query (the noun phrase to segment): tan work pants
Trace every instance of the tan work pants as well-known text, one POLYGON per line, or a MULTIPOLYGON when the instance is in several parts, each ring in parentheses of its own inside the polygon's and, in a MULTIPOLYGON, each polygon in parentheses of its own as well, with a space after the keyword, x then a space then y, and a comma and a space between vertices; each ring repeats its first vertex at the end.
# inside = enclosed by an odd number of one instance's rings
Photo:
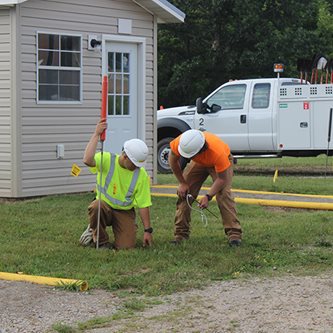
MULTIPOLYGON (((231 189, 233 170, 232 166, 226 170, 227 174, 225 186, 221 191, 216 194, 216 200, 220 211, 225 232, 229 240, 241 239, 242 232, 239 220, 238 220, 235 206, 235 202, 232 196, 231 189)), ((212 177, 213 181, 218 177, 214 168, 210 168, 204 167, 192 161, 191 161, 184 171, 184 176, 185 180, 189 186, 189 193, 195 198, 197 198, 202 185, 209 175, 212 177)), ((176 240, 188 239, 190 232, 191 210, 187 203, 186 199, 178 198, 175 217, 175 224, 174 235, 176 240)), ((188 201, 193 204, 193 199, 188 201)), ((230 157, 232 163, 232 157, 230 157)))
MULTIPOLYGON (((106 230, 107 226, 112 226, 113 231, 114 235, 114 247, 118 249, 123 249, 134 248, 136 241, 136 235, 137 227, 135 223, 135 211, 133 208, 129 210, 119 210, 111 208, 108 204, 101 200, 100 222, 99 233, 99 246, 109 242, 109 236, 106 230)), ((90 222, 90 226, 93 230, 93 239, 96 244, 97 237, 98 209, 98 200, 96 199, 89 205, 88 209, 88 213, 90 222)))

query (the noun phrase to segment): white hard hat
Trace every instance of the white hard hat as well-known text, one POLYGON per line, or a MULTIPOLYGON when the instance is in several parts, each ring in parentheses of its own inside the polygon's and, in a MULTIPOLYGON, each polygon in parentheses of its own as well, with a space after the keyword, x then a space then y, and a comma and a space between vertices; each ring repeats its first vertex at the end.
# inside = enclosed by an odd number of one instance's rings
POLYGON ((179 151, 180 155, 186 158, 190 158, 197 154, 205 144, 205 139, 204 135, 201 131, 193 129, 192 129, 185 132, 181 135, 179 144, 178 149, 178 153, 179 151))
POLYGON ((124 144, 124 150, 126 154, 130 160, 136 167, 143 167, 148 156, 148 148, 146 144, 146 143, 139 139, 133 139, 126 141, 124 144))

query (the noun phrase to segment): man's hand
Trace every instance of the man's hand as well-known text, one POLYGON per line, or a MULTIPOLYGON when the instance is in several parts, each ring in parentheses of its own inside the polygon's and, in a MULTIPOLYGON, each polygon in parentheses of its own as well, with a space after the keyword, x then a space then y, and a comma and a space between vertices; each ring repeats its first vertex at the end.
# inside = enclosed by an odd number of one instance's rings
MULTIPOLYGON (((145 207, 143 208, 139 208, 139 212, 141 219, 142 220, 144 229, 148 229, 146 230, 153 229, 151 228, 150 217, 150 212, 149 207, 145 207)), ((151 246, 152 244, 152 233, 147 231, 144 231, 143 240, 143 246, 151 246)))
POLYGON ((187 184, 185 179, 184 178, 182 170, 180 166, 180 156, 176 155, 174 152, 170 151, 169 156, 169 164, 171 168, 179 183, 178 189, 177 192, 178 196, 183 199, 185 198, 189 190, 189 186, 187 184))
POLYGON ((187 193, 188 195, 189 187, 187 183, 180 183, 178 187, 177 193, 180 198, 186 198, 187 193))
POLYGON ((95 133, 96 135, 100 136, 107 128, 107 123, 105 118, 101 119, 100 120, 96 126, 95 133))
POLYGON ((143 243, 143 247, 150 246, 152 245, 152 234, 147 232, 144 232, 143 243))
POLYGON ((209 200, 208 200, 207 196, 203 196, 199 201, 198 205, 199 207, 199 208, 203 209, 207 208, 209 204, 209 200))
POLYGON ((84 164, 90 167, 95 167, 96 165, 94 158, 94 157, 100 136, 107 127, 106 119, 104 118, 97 123, 95 130, 86 147, 83 160, 84 164))

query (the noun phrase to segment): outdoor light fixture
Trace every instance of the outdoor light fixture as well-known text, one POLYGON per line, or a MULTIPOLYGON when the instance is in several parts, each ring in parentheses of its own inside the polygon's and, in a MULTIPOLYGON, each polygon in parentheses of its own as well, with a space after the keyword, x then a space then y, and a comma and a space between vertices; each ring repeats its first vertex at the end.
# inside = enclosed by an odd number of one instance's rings
POLYGON ((93 38, 90 42, 91 47, 94 48, 97 46, 102 44, 102 42, 98 40, 94 39, 93 38))
POLYGON ((102 42, 100 37, 94 34, 89 34, 88 37, 88 50, 100 50, 101 48, 102 42))

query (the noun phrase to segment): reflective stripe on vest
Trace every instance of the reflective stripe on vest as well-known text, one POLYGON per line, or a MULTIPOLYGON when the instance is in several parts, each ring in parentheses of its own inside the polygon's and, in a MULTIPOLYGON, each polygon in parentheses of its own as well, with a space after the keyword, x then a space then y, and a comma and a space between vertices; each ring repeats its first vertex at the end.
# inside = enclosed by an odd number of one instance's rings
POLYGON ((116 156, 117 155, 111 154, 111 163, 109 171, 107 177, 106 176, 104 187, 101 187, 100 183, 97 186, 98 191, 104 195, 108 200, 114 204, 125 207, 131 205, 133 201, 131 198, 138 180, 140 169, 141 168, 135 168, 133 176, 130 185, 125 197, 125 201, 121 201, 110 196, 107 192, 109 186, 115 170, 115 166, 116 156))

